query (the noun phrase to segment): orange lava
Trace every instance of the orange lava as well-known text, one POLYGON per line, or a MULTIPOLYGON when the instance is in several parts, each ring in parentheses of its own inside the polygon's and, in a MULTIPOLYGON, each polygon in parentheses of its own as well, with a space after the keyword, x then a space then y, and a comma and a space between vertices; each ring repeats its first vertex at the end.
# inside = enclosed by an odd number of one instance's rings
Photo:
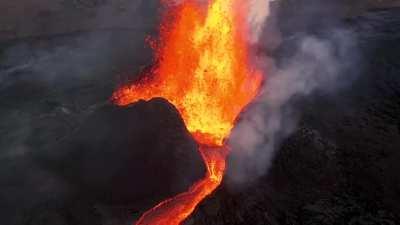
POLYGON ((142 217, 135 223, 138 225, 175 225, 179 224, 183 221, 193 212, 195 208, 202 200, 213 192, 221 183, 225 169, 225 158, 227 151, 227 147, 212 148, 203 146, 200 147, 200 151, 207 168, 207 172, 205 177, 191 186, 189 190, 185 192, 164 201, 159 204, 142 215, 142 217))
POLYGON ((262 81, 262 76, 260 72, 253 70, 249 64, 248 56, 246 16, 246 0, 209 0, 206 4, 196 0, 186 0, 181 4, 170 9, 170 13, 164 19, 161 29, 161 36, 159 45, 155 47, 157 64, 150 74, 146 74, 139 82, 121 87, 113 93, 113 101, 118 105, 124 106, 135 102, 141 99, 149 100, 155 97, 162 97, 173 103, 180 113, 189 131, 200 145, 200 151, 207 168, 207 173, 205 177, 196 183, 186 192, 164 201, 144 214, 136 224, 178 225, 192 213, 199 202, 214 191, 222 181, 225 168, 225 160, 228 149, 224 144, 224 140, 228 137, 239 114, 257 94, 262 81))

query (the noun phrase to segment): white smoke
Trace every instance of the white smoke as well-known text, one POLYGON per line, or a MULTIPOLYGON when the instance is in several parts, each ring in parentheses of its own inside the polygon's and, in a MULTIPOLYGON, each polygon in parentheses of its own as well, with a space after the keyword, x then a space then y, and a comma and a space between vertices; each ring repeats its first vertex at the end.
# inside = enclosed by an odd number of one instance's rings
POLYGON ((271 0, 250 0, 249 6, 250 10, 248 16, 248 21, 250 28, 251 31, 250 40, 251 43, 257 43, 259 39, 263 30, 266 20, 268 17, 270 13, 270 1, 273 1, 271 0))
MULTIPOLYGON (((284 40, 282 44, 289 42, 293 45, 289 55, 284 57, 284 62, 277 63, 275 58, 266 55, 256 56, 258 65, 264 67, 266 78, 259 97, 249 109, 245 112, 233 131, 229 140, 229 144, 232 149, 228 173, 228 183, 237 188, 237 184, 245 184, 265 174, 271 165, 274 155, 282 141, 295 130, 299 117, 300 112, 296 104, 296 100, 310 96, 314 93, 327 91, 330 93, 336 90, 344 84, 349 82, 354 74, 347 74, 345 71, 354 66, 356 55, 355 35, 350 31, 338 28, 329 28, 328 35, 313 35, 302 33, 284 40)), ((265 35, 265 24, 271 25, 266 21, 275 18, 268 18, 269 0, 252 0, 252 8, 250 14, 249 22, 253 32, 251 41, 256 41, 255 46, 265 46, 269 35, 265 35)), ((277 32, 277 29, 267 28, 268 32, 277 32)))

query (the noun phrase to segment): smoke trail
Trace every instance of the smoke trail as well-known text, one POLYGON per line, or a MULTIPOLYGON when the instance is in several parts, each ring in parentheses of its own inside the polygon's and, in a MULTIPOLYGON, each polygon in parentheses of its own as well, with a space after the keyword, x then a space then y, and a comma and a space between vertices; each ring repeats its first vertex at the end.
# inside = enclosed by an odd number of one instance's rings
POLYGON ((259 39, 263 30, 266 20, 270 13, 270 1, 272 0, 250 0, 249 8, 250 8, 248 19, 248 22, 250 26, 251 31, 250 40, 251 43, 257 43, 259 39))
MULTIPOLYGON (((356 40, 353 32, 342 28, 333 27, 326 30, 326 34, 314 35, 305 32, 290 36, 281 45, 291 44, 290 54, 285 54, 284 60, 264 55, 256 55, 256 64, 264 68, 266 76, 266 82, 257 101, 243 114, 241 119, 232 132, 229 143, 232 148, 232 153, 227 176, 228 184, 235 184, 232 187, 252 181, 265 174, 271 165, 274 154, 282 141, 295 130, 301 111, 296 103, 303 98, 308 97, 317 92, 333 92, 352 81, 357 73, 348 73, 358 60, 356 40)), ((264 35, 265 25, 271 18, 259 7, 266 7, 270 2, 266 0, 252 0, 252 6, 249 21, 253 32, 252 36, 256 46, 265 46, 269 35, 264 35)), ((266 28, 270 31, 277 32, 277 29, 266 28)), ((273 35, 282 35, 278 33, 273 35)))

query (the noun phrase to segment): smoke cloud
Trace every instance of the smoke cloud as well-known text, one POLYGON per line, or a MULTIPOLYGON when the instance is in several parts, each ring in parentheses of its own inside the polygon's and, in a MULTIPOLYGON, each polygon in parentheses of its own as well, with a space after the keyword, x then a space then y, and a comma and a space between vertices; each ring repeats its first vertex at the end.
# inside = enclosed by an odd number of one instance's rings
MULTIPOLYGON (((267 26, 276 26, 270 21, 278 21, 266 13, 269 9, 270 1, 254 0, 252 6, 249 21, 251 25, 254 38, 250 41, 256 41, 256 46, 266 46, 270 48, 268 38, 285 37, 280 42, 279 48, 270 51, 284 53, 279 57, 273 57, 266 54, 256 56, 258 66, 264 69, 265 81, 260 95, 251 107, 244 112, 241 119, 234 129, 229 140, 229 144, 232 148, 232 152, 228 172, 228 185, 236 188, 255 180, 266 173, 271 165, 275 153, 278 149, 281 142, 295 130, 301 115, 299 103, 302 99, 311 97, 316 93, 332 94, 349 84, 355 78, 357 71, 350 71, 358 61, 356 37, 353 32, 340 26, 325 27, 318 34, 305 30, 301 32, 294 32, 289 35, 280 33, 276 27, 264 27, 267 26)), ((285 19, 279 16, 279 20, 285 19)))
POLYGON ((272 0, 250 0, 249 7, 250 9, 248 17, 248 22, 250 26, 251 33, 250 38, 250 42, 253 43, 257 43, 260 37, 264 27, 266 20, 270 13, 270 1, 272 0))

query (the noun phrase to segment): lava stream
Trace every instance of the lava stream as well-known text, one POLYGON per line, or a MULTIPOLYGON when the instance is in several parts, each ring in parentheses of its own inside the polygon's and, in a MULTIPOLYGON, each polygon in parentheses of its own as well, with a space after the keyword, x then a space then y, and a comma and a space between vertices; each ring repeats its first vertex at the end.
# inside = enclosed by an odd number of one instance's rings
POLYGON ((155 97, 162 97, 173 103, 180 113, 188 130, 200 146, 199 150, 207 168, 207 173, 205 177, 193 185, 188 191, 162 202, 145 213, 138 221, 137 225, 178 225, 192 213, 199 202, 214 191, 221 183, 225 169, 225 159, 228 152, 228 147, 224 145, 224 141, 229 135, 239 114, 251 101, 257 94, 262 81, 262 73, 251 68, 248 58, 247 36, 248 32, 246 21, 247 1, 241 0, 210 0, 206 1, 190 0, 184 0, 180 5, 171 7, 161 26, 159 45, 155 46, 157 64, 150 74, 146 74, 139 82, 123 86, 115 91, 112 98, 117 105, 123 106, 136 102, 141 99, 149 100, 155 97))
POLYGON ((191 186, 189 190, 185 192, 164 201, 142 215, 136 224, 139 225, 175 225, 179 224, 183 221, 193 212, 195 208, 201 201, 215 190, 221 183, 225 169, 225 159, 227 151, 227 147, 212 148, 214 147, 200 146, 200 152, 207 167, 207 172, 205 177, 191 186))

